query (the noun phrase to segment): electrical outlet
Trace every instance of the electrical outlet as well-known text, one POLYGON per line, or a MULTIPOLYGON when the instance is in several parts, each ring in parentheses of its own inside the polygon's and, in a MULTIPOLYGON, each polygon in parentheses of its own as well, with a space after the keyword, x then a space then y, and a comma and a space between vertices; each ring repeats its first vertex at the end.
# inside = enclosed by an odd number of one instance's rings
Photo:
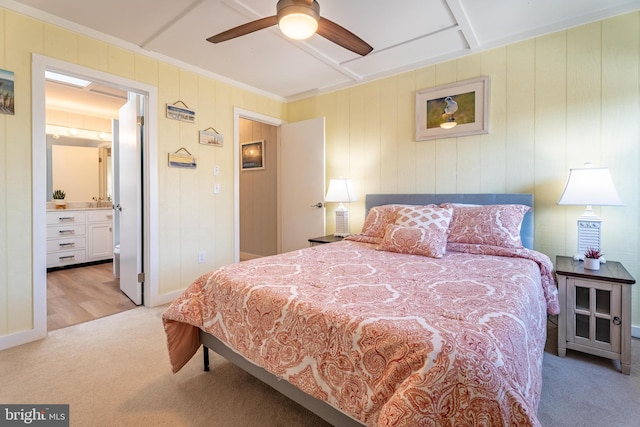
POLYGON ((204 263, 205 259, 205 255, 204 251, 199 251, 198 256, 198 263, 204 263))
POLYGON ((213 172, 214 176, 219 176, 220 174, 220 167, 217 165, 215 165, 213 169, 213 172))
POLYGON ((214 186, 214 193, 220 193, 220 185, 219 183, 215 183, 214 186))

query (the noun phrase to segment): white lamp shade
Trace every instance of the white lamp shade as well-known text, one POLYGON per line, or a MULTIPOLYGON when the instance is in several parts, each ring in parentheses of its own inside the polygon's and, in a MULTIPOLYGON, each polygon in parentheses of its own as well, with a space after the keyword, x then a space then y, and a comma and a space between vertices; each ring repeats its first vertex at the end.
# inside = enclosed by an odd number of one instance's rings
POLYGON ((624 206, 615 188, 610 172, 608 168, 581 168, 579 169, 570 169, 570 174, 565 189, 558 203, 560 205, 576 205, 599 206, 624 206))
POLYGON ((340 179, 331 179, 327 193, 325 198, 325 202, 338 202, 343 203, 350 202, 354 202, 358 200, 353 187, 353 183, 351 179, 338 178, 340 179))

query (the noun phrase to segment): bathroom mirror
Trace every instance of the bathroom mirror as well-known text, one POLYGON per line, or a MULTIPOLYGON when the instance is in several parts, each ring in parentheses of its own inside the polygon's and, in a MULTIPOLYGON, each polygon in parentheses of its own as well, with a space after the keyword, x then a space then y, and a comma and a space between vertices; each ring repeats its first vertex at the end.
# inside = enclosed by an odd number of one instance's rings
POLYGON ((111 142, 61 136, 55 139, 53 135, 47 135, 47 201, 52 201, 52 193, 54 189, 61 189, 65 191, 67 201, 80 202, 108 201, 112 194, 111 142))

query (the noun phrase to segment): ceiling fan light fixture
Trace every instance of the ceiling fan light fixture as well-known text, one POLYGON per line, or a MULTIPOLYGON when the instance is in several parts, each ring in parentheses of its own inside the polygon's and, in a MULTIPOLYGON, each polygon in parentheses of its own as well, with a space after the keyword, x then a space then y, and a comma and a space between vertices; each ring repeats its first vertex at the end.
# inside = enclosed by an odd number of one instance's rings
POLYGON ((319 6, 316 1, 311 2, 296 0, 280 0, 277 5, 277 14, 279 29, 288 37, 297 40, 303 40, 312 36, 317 30, 320 17, 319 6))
POLYGON ((317 21, 312 17, 306 14, 297 13, 293 13, 282 17, 279 21, 279 27, 284 34, 288 37, 297 40, 303 40, 309 38, 316 32, 318 25, 317 21))

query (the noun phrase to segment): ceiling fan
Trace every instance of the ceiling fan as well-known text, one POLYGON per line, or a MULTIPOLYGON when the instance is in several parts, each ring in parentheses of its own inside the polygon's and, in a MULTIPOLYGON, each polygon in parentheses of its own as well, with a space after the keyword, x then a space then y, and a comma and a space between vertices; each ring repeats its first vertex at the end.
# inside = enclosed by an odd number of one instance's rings
POLYGON ((327 19, 320 16, 319 4, 314 0, 279 0, 276 7, 277 11, 276 15, 256 20, 233 28, 208 38, 207 42, 218 43, 264 29, 277 24, 285 35, 291 38, 300 40, 308 38, 315 33, 363 57, 372 51, 373 47, 354 34, 343 27, 327 19))

